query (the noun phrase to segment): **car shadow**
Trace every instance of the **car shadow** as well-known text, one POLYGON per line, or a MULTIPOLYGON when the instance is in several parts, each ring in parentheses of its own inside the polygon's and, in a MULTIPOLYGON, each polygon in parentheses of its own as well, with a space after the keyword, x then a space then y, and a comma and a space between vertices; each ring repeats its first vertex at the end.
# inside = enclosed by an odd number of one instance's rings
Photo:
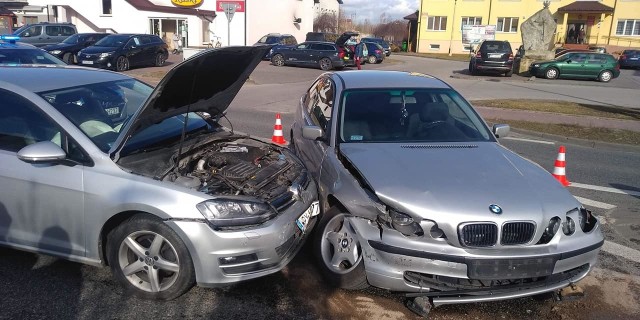
POLYGON ((462 69, 460 70, 454 70, 451 72, 455 75, 466 76, 479 79, 483 79, 488 80, 490 81, 495 79, 504 78, 509 79, 509 77, 505 77, 503 73, 491 72, 485 72, 479 73, 476 75, 472 75, 468 69, 462 69))

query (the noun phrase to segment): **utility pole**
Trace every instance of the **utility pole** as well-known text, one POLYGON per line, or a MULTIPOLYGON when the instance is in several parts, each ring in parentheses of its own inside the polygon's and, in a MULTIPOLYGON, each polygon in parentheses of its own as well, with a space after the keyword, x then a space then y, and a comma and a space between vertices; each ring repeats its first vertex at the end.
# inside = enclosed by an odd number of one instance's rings
MULTIPOLYGON (((452 24, 450 40, 449 45, 449 56, 452 56, 452 52, 451 47, 452 45, 453 35, 455 31, 454 25, 456 20, 455 20, 457 4, 457 0, 454 0, 454 8, 452 20, 452 24)), ((441 21, 440 22, 441 24, 441 21)), ((446 26, 445 27, 446 29, 446 26)))

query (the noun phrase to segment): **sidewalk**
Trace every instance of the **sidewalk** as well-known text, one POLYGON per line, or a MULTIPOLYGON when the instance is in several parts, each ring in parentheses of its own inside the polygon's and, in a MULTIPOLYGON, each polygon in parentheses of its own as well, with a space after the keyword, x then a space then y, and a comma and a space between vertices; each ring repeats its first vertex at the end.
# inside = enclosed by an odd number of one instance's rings
POLYGON ((554 113, 533 111, 519 110, 485 107, 478 105, 473 106, 481 115, 484 119, 494 119, 513 120, 555 124, 566 124, 577 125, 585 127, 595 127, 613 129, 619 129, 640 132, 640 121, 602 118, 598 117, 585 116, 567 115, 554 113))

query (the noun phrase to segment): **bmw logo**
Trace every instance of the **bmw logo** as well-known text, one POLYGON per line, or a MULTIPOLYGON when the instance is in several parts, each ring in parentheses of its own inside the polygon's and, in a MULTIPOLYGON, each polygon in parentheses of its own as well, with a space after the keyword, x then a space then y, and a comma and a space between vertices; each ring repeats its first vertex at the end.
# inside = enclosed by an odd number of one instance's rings
POLYGON ((501 214, 502 212, 502 208, 499 206, 495 204, 491 204, 489 207, 490 211, 495 214, 501 214))

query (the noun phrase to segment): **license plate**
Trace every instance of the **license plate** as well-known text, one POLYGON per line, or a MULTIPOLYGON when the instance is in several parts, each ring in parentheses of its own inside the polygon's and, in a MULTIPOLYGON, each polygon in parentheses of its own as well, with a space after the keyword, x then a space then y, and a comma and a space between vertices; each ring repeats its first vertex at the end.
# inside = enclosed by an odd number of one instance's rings
POLYGON ((639 60, 640 58, 636 57, 631 57, 633 58, 629 58, 629 60, 639 60))
POLYGON ((502 54, 489 54, 489 58, 501 58, 502 56, 502 54))
POLYGON ((311 204, 311 205, 296 221, 296 223, 299 229, 304 233, 306 229, 311 218, 319 214, 319 203, 320 202, 316 201, 311 204))
POLYGON ((81 63, 84 64, 91 65, 95 62, 87 60, 86 60, 82 60, 81 63))
POLYGON ((554 269, 556 261, 556 257, 543 257, 539 258, 507 259, 471 259, 467 261, 467 269, 468 277, 472 279, 483 280, 517 279, 539 277, 551 275, 554 269))

